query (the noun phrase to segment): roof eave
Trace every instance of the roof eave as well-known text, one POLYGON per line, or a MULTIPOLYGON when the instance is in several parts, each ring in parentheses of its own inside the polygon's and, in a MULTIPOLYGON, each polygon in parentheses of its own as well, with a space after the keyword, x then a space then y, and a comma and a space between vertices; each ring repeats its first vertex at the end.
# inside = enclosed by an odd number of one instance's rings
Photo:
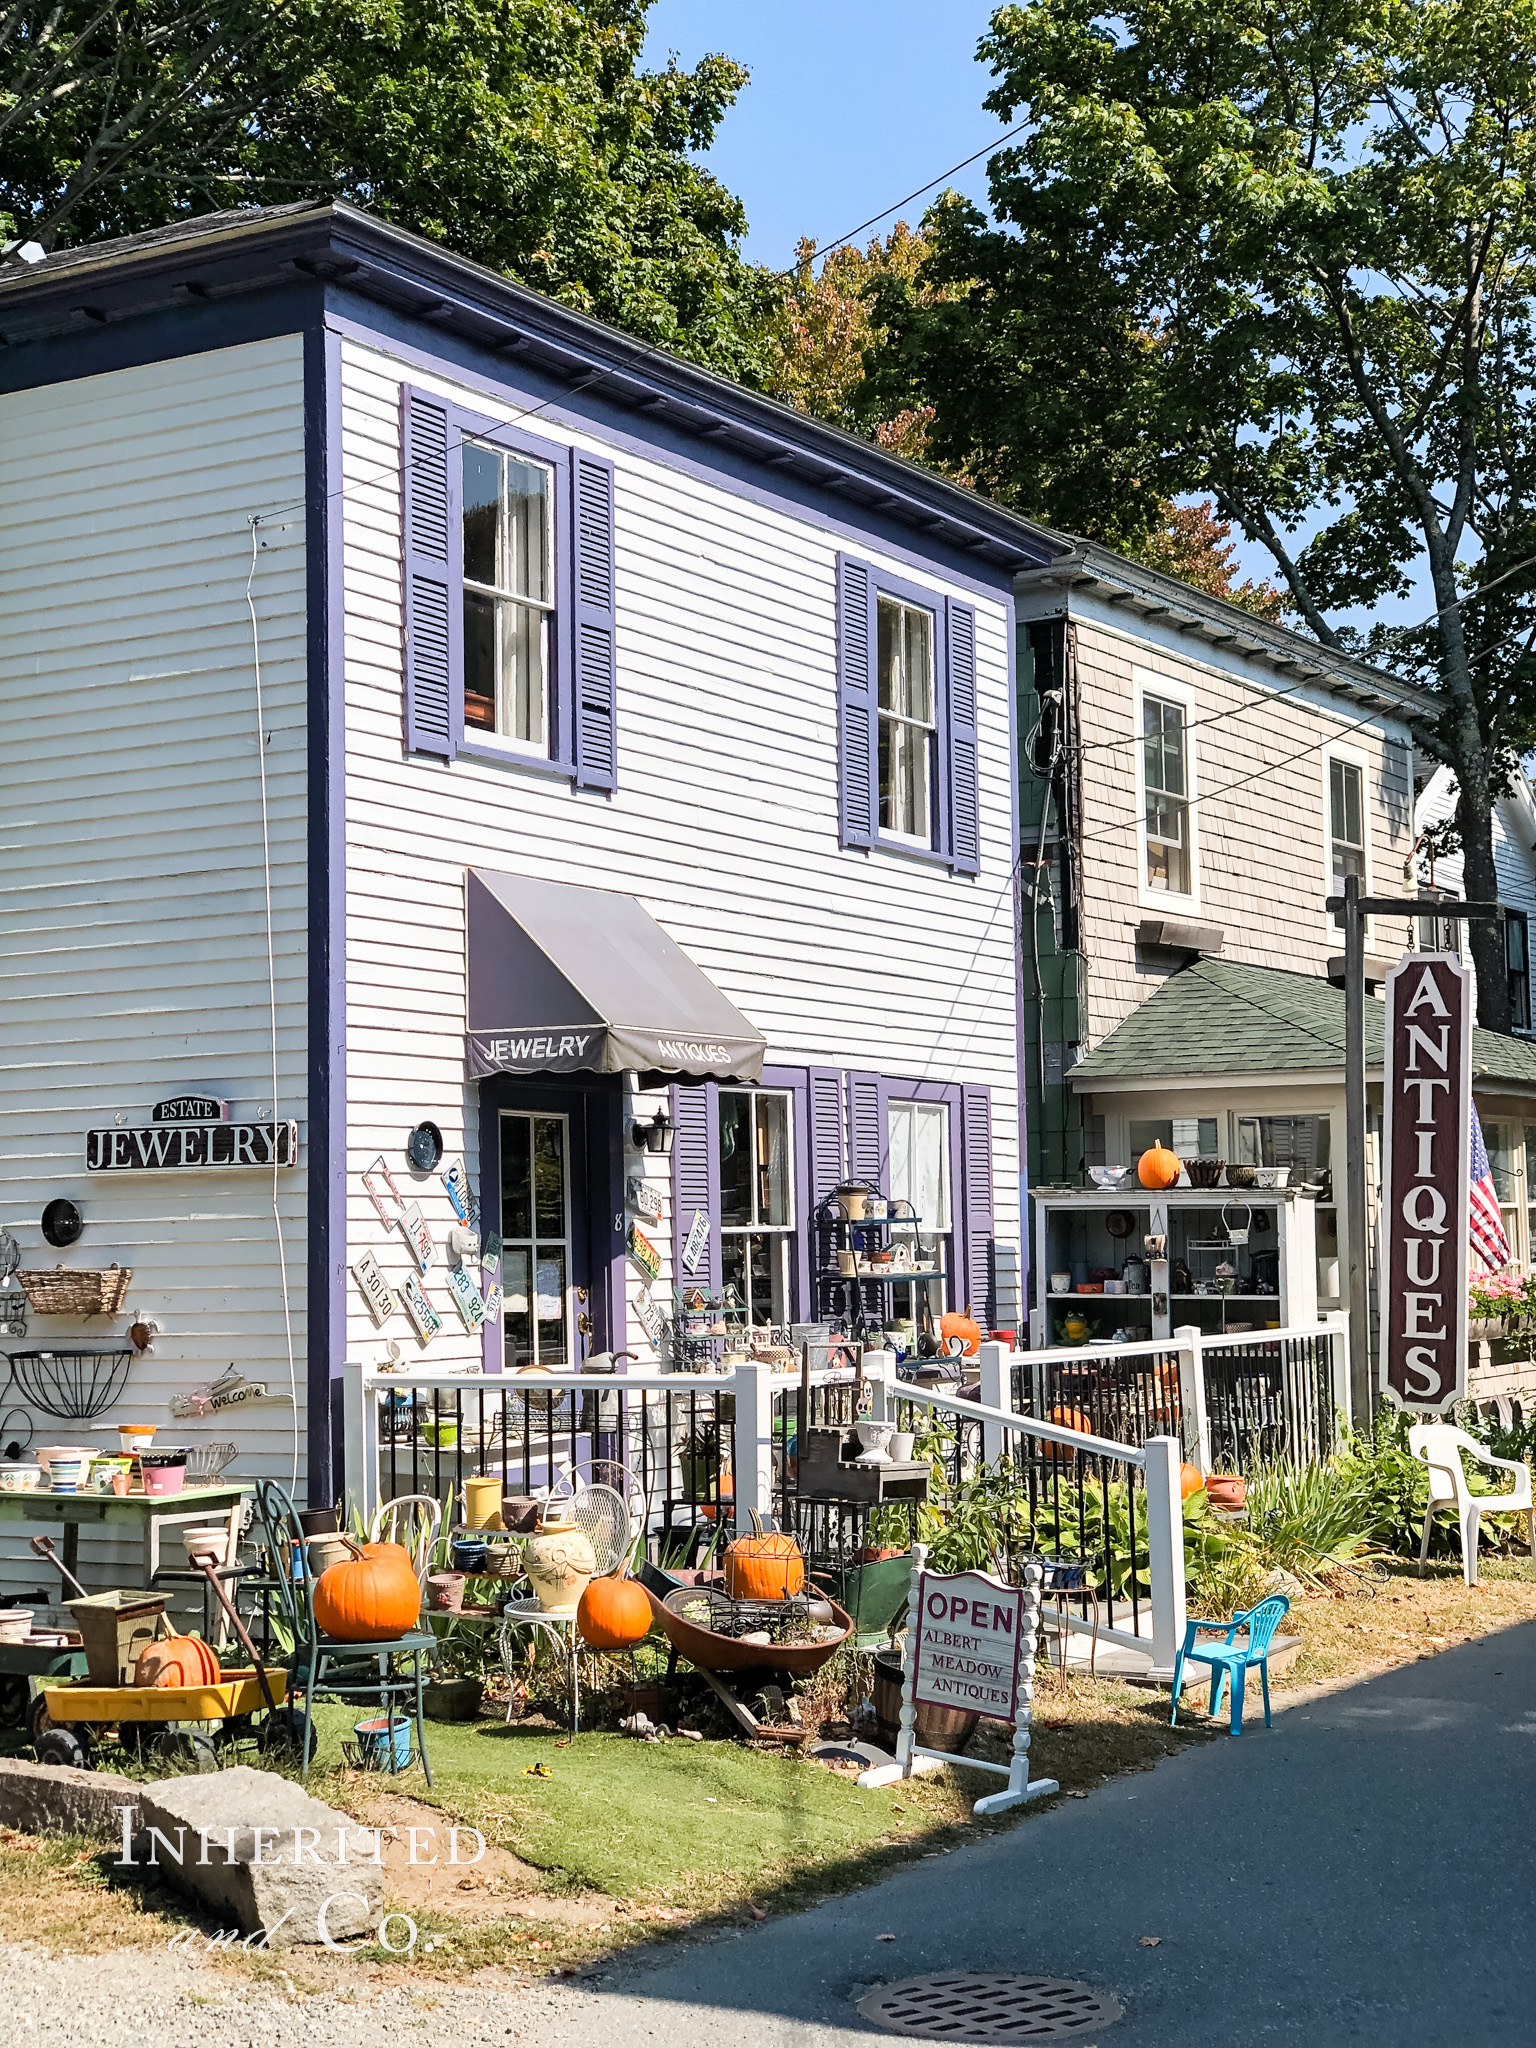
POLYGON ((1232 650, 1300 681, 1313 681, 1331 693, 1398 717, 1438 717, 1440 706, 1428 692, 1285 628, 1268 624, 1243 610, 1086 541, 1074 539, 1058 554, 1015 575, 1016 594, 1041 589, 1084 590, 1142 618, 1166 617, 1214 646, 1232 650))
POLYGON ((1066 542, 931 471, 538 294, 454 252, 339 201, 295 213, 258 213, 158 242, 104 244, 99 257, 73 253, 67 268, 0 275, 0 341, 21 343, 112 324, 156 304, 230 297, 288 277, 344 287, 496 352, 505 352, 581 390, 594 389, 618 405, 666 417, 668 423, 921 532, 1003 575, 1038 567, 1064 551, 1066 542))

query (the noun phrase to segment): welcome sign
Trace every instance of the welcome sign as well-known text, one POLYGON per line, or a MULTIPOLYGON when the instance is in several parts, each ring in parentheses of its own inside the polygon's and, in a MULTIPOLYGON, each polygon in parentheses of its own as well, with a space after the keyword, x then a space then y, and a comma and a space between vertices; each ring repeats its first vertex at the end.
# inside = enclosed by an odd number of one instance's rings
POLYGON ((979 1571, 943 1576, 920 1573, 917 1617, 911 1636, 916 1703, 967 1711, 992 1719, 1013 1723, 1018 1711, 1020 1647, 1026 1636, 1025 1593, 979 1571))

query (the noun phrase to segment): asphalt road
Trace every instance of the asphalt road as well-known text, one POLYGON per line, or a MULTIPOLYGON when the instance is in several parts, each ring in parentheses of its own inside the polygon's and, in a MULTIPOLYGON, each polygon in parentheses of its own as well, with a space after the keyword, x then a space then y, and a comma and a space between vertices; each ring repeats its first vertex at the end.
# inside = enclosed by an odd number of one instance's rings
POLYGON ((1536 2042, 1536 1940, 1529 1907, 1536 1892, 1536 1624, 1527 1624, 1279 1714, 1267 1732, 1259 1712, 1240 1741, 1213 1743, 1030 1818, 1019 1828, 914 1866, 874 1890, 739 1935, 614 1972, 546 2005, 537 2032, 541 2048, 601 2040, 607 2048, 717 2048, 722 2041, 768 2048, 837 2048, 882 2037, 859 2020, 854 2003, 872 1985, 938 1969, 1025 1971, 1086 1981, 1122 1999, 1125 2018, 1078 2039, 1112 2048, 1367 2043, 1387 2048, 1536 2042))

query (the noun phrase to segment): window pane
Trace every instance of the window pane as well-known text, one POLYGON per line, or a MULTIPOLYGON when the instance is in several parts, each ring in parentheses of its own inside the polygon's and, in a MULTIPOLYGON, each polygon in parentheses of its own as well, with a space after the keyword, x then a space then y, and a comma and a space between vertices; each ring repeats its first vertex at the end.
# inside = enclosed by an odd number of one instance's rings
POLYGON ((882 596, 878 601, 877 679, 879 707, 900 716, 933 723, 933 618, 927 611, 882 596))
POLYGON ((508 457, 507 464, 507 510, 506 581, 504 587, 518 595, 544 602, 550 601, 548 496, 549 474, 545 467, 508 457))
POLYGON ((773 1226, 787 1226, 791 1220, 790 1203, 789 1132, 788 1099, 781 1096, 760 1093, 755 1097, 757 1152, 757 1222, 773 1226))
POLYGON ((879 739, 879 765, 882 829, 931 842, 930 759, 933 737, 929 729, 881 717, 879 739))
POLYGON ((908 607, 903 612, 905 650, 904 667, 906 691, 905 715, 930 724, 933 719, 932 618, 927 612, 915 607, 908 607))
POLYGON ((502 458, 492 451, 466 441, 462 448, 464 577, 469 581, 492 586, 497 585, 497 546, 499 525, 502 458))
POLYGON ((498 607, 494 599, 466 590, 464 595, 465 724, 484 730, 495 730, 498 668, 496 645, 496 616, 498 607))
POLYGON ((506 1247, 503 1256, 504 1315, 504 1336, 507 1359, 514 1367, 529 1362, 533 1356, 532 1321, 530 1296, 531 1256, 529 1250, 506 1247))
POLYGON ((1330 763, 1331 826, 1334 840, 1356 848, 1364 846, 1361 770, 1354 764, 1335 760, 1330 763))
POLYGON ((567 1278, 565 1249, 563 1245, 540 1245, 534 1261, 534 1310, 537 1326, 538 1361, 543 1365, 555 1366, 569 1363, 565 1309, 567 1278))
POLYGON ((541 744, 545 729, 544 708, 546 615, 529 607, 507 603, 500 605, 502 635, 502 707, 497 729, 512 739, 541 744))
POLYGON ((1188 805, 1185 799, 1186 782, 1182 707, 1150 698, 1143 699, 1146 866, 1148 886, 1178 894, 1190 894, 1190 873, 1187 840, 1188 805))
MULTIPOLYGON (((719 1094, 721 1223, 725 1228, 750 1226, 755 1220, 752 1205, 752 1152, 749 1096, 743 1092, 721 1090, 719 1094)), ((679 1219, 680 1224, 686 1232, 686 1220, 679 1219)))
POLYGON ((536 1229, 539 1238, 564 1238, 566 1225, 564 1124, 557 1118, 539 1117, 533 1120, 534 1142, 533 1159, 536 1229))
POLYGON ((1133 1160, 1139 1159, 1141 1154, 1159 1144, 1170 1148, 1172 1141, 1172 1124, 1170 1120, 1131 1120, 1128 1127, 1129 1149, 1133 1160))
POLYGON ((1482 1128, 1492 1176, 1498 1200, 1502 1204, 1513 1201, 1515 1192, 1514 1179, 1513 1132, 1511 1127, 1500 1122, 1485 1122, 1482 1128))
POLYGON ((951 1226, 948 1175, 948 1116, 945 1104, 891 1103, 889 1107, 890 1193, 894 1200, 909 1202, 919 1218, 918 1232, 925 1236, 944 1234, 951 1226))
MULTIPOLYGON (((506 1116, 502 1120, 502 1234, 505 1240, 528 1240, 532 1234, 532 1183, 530 1149, 531 1125, 526 1117, 506 1116)), ((511 1297, 510 1279, 506 1284, 508 1301, 511 1297)))

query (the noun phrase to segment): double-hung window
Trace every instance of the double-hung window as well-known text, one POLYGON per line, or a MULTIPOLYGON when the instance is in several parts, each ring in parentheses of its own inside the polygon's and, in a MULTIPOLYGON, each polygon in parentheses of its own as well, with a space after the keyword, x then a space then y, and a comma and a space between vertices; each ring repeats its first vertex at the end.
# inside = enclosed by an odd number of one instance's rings
POLYGON ((976 611, 973 605, 907 584, 870 564, 842 555, 837 562, 837 696, 840 796, 840 843, 847 848, 889 847, 942 862, 955 874, 976 874, 980 866, 979 746, 976 611))
POLYGON ((794 1220, 789 1096, 778 1092, 721 1088, 718 1096, 722 1298, 727 1316, 750 1327, 785 1324, 789 1315, 789 1266, 794 1220))
POLYGON ((1191 896, 1193 880, 1185 710, 1181 704, 1146 694, 1142 699, 1145 866, 1146 885, 1150 890, 1184 897, 1191 896))
POLYGON ((931 849, 934 838, 933 804, 937 740, 934 661, 934 613, 883 594, 878 599, 877 651, 878 675, 879 748, 878 761, 879 819, 881 832, 931 849))
MULTIPOLYGON (((1347 878, 1357 876, 1363 892, 1367 885, 1367 871, 1363 771, 1357 763, 1336 757, 1329 760, 1329 821, 1331 893, 1342 896, 1347 878)), ((1334 913, 1334 924, 1342 929, 1345 922, 1342 912, 1334 913)))
POLYGON ((405 621, 404 732, 406 750, 451 762, 463 755, 522 771, 558 772, 581 788, 612 791, 617 783, 616 599, 613 464, 591 451, 543 441, 508 423, 487 419, 435 394, 408 387, 404 396, 402 471, 405 621))
POLYGON ((551 724, 550 688, 555 617, 554 524, 554 473, 551 467, 465 437, 461 444, 463 565, 464 726, 540 750, 546 747, 551 724))
POLYGON ((1506 909, 1504 925, 1507 977, 1512 1029, 1520 1031, 1530 1031, 1532 1017, 1528 930, 1528 920, 1525 913, 1506 909))

